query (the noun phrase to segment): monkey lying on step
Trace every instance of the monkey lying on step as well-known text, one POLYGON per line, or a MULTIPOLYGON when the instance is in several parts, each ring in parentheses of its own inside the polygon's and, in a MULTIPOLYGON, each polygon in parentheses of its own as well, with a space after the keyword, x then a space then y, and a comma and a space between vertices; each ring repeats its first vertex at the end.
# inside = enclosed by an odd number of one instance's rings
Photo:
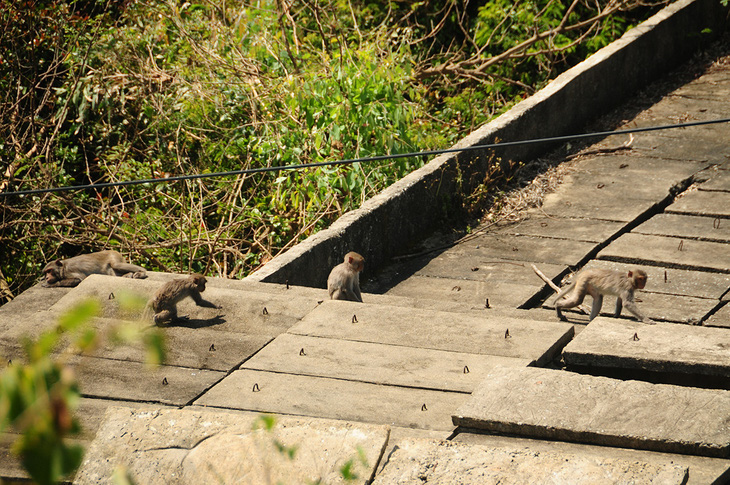
POLYGON ((92 274, 129 277, 137 279, 148 278, 145 268, 133 264, 127 263, 119 252, 112 250, 107 250, 94 253, 81 255, 67 259, 57 259, 47 264, 43 271, 45 280, 41 286, 48 287, 76 287, 83 279, 92 274))

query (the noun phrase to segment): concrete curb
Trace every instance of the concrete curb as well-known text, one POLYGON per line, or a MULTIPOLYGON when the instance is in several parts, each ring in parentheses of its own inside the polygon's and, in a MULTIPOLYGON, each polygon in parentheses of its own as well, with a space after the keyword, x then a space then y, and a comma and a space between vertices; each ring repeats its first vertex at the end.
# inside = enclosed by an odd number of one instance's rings
MULTIPOLYGON (((726 27, 728 11, 718 0, 680 0, 670 5, 585 61, 562 74, 535 95, 521 102, 506 113, 456 143, 457 148, 492 143, 496 141, 541 138, 580 132, 585 123, 615 107, 650 82, 687 59, 701 45, 726 27)), ((532 158, 550 148, 542 145, 505 147, 496 153, 486 150, 439 156, 365 202, 362 207, 344 215, 330 226, 268 262, 265 266, 248 276, 245 280, 319 287, 324 285, 330 269, 351 249, 365 255, 368 268, 375 268, 431 232, 461 191, 468 192, 482 180, 494 156, 502 162, 532 158)))

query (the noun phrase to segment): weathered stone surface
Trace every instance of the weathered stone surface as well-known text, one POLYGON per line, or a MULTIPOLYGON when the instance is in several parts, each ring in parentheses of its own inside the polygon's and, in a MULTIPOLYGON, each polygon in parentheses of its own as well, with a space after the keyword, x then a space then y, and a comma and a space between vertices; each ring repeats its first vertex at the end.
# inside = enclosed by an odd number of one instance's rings
POLYGON ((662 213, 654 216, 644 223, 635 228, 631 233, 665 236, 672 236, 691 239, 701 239, 720 242, 730 242, 730 221, 708 217, 702 217, 698 216, 662 213))
POLYGON ((584 218, 626 222, 632 221, 668 196, 670 189, 701 169, 705 168, 708 164, 680 162, 625 156, 610 156, 582 161, 577 167, 577 171, 569 175, 556 191, 546 196, 542 208, 547 215, 568 218, 584 218), (642 179, 642 184, 636 184, 636 179, 642 179))
POLYGON ((468 394, 379 385, 335 379, 301 376, 249 370, 236 370, 195 401, 196 405, 264 412, 329 418, 434 430, 453 430, 449 417, 468 398, 468 394))
POLYGON ((572 240, 597 243, 602 243, 618 233, 625 226, 619 222, 590 219, 580 219, 548 217, 540 213, 534 213, 528 218, 521 221, 507 224, 499 227, 498 232, 508 234, 572 240))
MULTIPOLYGON (((730 289, 730 274, 704 272, 652 266, 639 267, 647 273, 648 279, 645 289, 637 293, 642 300, 647 293, 656 293, 670 295, 686 296, 718 300, 730 289)), ((601 260, 592 260, 584 268, 599 268, 626 271, 632 268, 630 264, 601 260)))
POLYGON ((595 444, 730 458, 730 391, 702 389, 596 377, 549 369, 504 367, 494 369, 475 392, 467 403, 458 409, 453 417, 454 425, 537 438, 573 441, 595 444))
POLYGON ((482 318, 468 314, 452 314, 340 301, 326 301, 303 319, 301 323, 291 328, 289 333, 304 335, 441 350, 520 358, 542 363, 548 362, 552 357, 573 336, 573 326, 560 322, 535 322, 506 317, 490 318, 487 312, 482 318), (509 330, 509 338, 504 337, 509 330))
POLYGON ((730 245, 721 243, 691 240, 685 240, 676 238, 629 233, 622 236, 613 242, 598 254, 598 259, 631 262, 639 264, 650 263, 687 269, 695 269, 713 271, 730 272, 730 245))
POLYGON ((496 365, 528 366, 531 360, 425 349, 286 334, 282 334, 241 366, 241 368, 301 375, 327 377, 372 383, 464 392, 471 392, 490 369, 496 365))
POLYGON ((638 369, 664 373, 676 373, 723 376, 730 375, 730 333, 723 329, 665 323, 650 325, 618 319, 600 317, 595 319, 564 348, 562 355, 567 366, 638 369))
MULTIPOLYGON (((475 281, 471 279, 457 279, 416 275, 405 280, 389 290, 387 294, 416 299, 429 297, 438 300, 459 303, 462 307, 462 313, 464 309, 479 310, 484 310, 488 299, 490 307, 503 309, 508 308, 518 308, 528 301, 545 286, 536 277, 533 285, 508 283, 495 281, 491 282, 475 281)), ((367 302, 374 302, 374 298, 367 298, 367 302)))
POLYGON ((699 191, 715 191, 730 192, 730 174, 726 171, 720 170, 716 170, 712 175, 710 179, 703 183, 698 186, 699 191))
POLYGON ((339 469, 351 460, 357 478, 347 483, 367 483, 372 476, 388 439, 388 427, 313 419, 299 419, 288 417, 275 417, 273 428, 268 429, 261 416, 250 414, 204 411, 199 409, 142 411, 121 407, 110 409, 75 479, 76 484, 112 483, 111 477, 117 466, 123 465, 136 483, 163 484, 241 483, 255 485, 270 483, 345 483, 339 469), (276 445, 297 450, 291 458, 276 445))
MULTIPOLYGON (((530 263, 531 259, 519 260, 524 254, 517 255, 518 251, 511 250, 520 248, 516 244, 528 241, 534 245, 540 245, 540 252, 550 246, 552 240, 543 238, 531 238, 527 239, 516 236, 502 235, 494 235, 489 239, 474 241, 468 245, 462 245, 452 250, 445 251, 430 261, 414 274, 420 276, 479 281, 495 286, 505 283, 534 286, 543 284, 543 281, 536 276, 530 263), (493 248, 489 245, 499 246, 511 253, 515 253, 513 258, 506 258, 489 255, 493 248)), ((566 269, 566 264, 557 264, 553 262, 537 263, 538 268, 550 279, 555 278, 566 269)), ((579 249, 573 257, 578 258, 594 246, 589 243, 579 243, 579 249)), ((522 247, 528 246, 524 243, 522 247)))
POLYGON ((688 467, 672 464, 660 465, 620 459, 589 457, 545 451, 536 452, 526 448, 486 447, 448 441, 424 440, 407 440, 402 443, 389 458, 383 470, 378 475, 373 483, 377 485, 419 485, 425 483, 437 483, 443 485, 499 483, 520 485, 529 483, 654 484, 684 484, 688 475, 688 467))
MULTIPOLYGON (((712 484, 719 485, 727 482, 730 477, 730 460, 709 457, 663 453, 651 451, 590 445, 574 443, 483 434, 461 431, 452 440, 456 442, 491 447, 523 449, 542 454, 543 452, 558 453, 568 456, 574 455, 599 460, 606 458, 613 460, 621 460, 633 463, 644 462, 659 466, 668 466, 677 465, 689 468, 689 475, 687 485, 703 485, 712 484)), ((587 483, 579 479, 578 483, 587 483)))
POLYGON ((466 261, 476 267, 481 264, 492 264, 496 260, 506 260, 517 261, 530 270, 530 262, 545 264, 576 265, 597 247, 596 243, 564 239, 550 239, 542 237, 518 236, 488 233, 477 237, 473 241, 474 249, 458 248, 451 253, 462 254, 466 261))
POLYGON ((666 213, 695 215, 713 217, 719 217, 726 218, 730 217, 730 192, 720 192, 695 191, 687 193, 665 209, 666 213))
POLYGON ((725 328, 730 329, 730 304, 726 304, 704 322, 704 325, 712 327, 721 327, 725 328))

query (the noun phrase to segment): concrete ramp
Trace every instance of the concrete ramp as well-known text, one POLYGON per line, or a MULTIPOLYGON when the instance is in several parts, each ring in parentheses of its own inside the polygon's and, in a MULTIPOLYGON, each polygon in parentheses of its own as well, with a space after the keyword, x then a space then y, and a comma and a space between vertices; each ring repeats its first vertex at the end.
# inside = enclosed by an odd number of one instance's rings
POLYGON ((674 464, 652 464, 640 461, 611 458, 587 457, 572 453, 563 453, 544 451, 535 451, 527 447, 490 447, 445 441, 412 439, 402 441, 390 456, 382 471, 377 477, 373 485, 420 485, 426 483, 445 485, 472 485, 491 484, 512 485, 535 484, 645 484, 678 485, 686 483, 689 471, 687 467, 674 464))
POLYGON ((678 453, 720 457, 730 457, 730 391, 711 390, 589 376, 551 369, 498 367, 482 382, 469 401, 459 408, 453 417, 454 425, 530 437, 678 453))

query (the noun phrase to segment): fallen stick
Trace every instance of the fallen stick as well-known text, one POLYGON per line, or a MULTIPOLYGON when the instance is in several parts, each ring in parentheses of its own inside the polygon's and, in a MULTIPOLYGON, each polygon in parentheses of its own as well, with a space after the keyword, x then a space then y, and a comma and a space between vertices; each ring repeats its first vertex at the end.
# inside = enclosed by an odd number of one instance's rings
MULTIPOLYGON (((535 264, 531 264, 533 271, 546 283, 557 293, 560 293, 561 289, 555 284, 543 273, 537 268, 535 264)), ((576 308, 584 314, 588 314, 588 310, 581 305, 576 308)))

